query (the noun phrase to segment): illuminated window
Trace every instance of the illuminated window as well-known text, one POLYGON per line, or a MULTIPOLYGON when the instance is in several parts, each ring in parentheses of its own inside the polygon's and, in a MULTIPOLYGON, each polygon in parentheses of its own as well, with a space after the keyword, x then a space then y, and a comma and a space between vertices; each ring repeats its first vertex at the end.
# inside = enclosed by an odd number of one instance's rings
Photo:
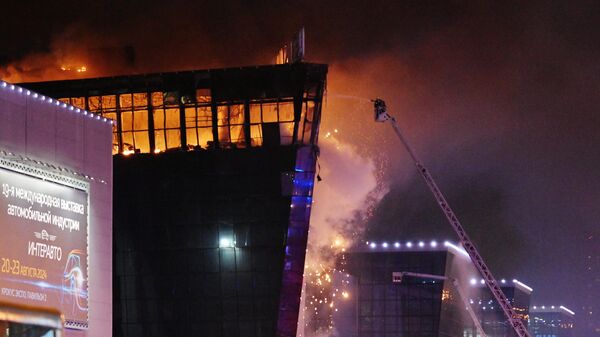
POLYGON ((299 130, 301 130, 302 137, 301 142, 305 144, 311 141, 310 136, 311 138, 312 124, 314 115, 315 103, 312 101, 308 101, 303 104, 303 108, 301 120, 300 119, 301 124, 299 130))
POLYGON ((81 109, 85 109, 85 97, 73 97, 69 100, 71 100, 70 104, 76 107, 81 109))
POLYGON ((134 112, 133 120, 134 132, 134 144, 135 148, 140 150, 140 152, 145 153, 150 152, 150 148, 148 130, 148 110, 138 110, 134 112))
POLYGON ((289 122, 287 123, 279 123, 280 141, 281 145, 289 145, 293 143, 293 134, 294 124, 293 122, 289 122))
POLYGON ((245 147, 245 142, 244 123, 245 119, 244 106, 243 104, 233 104, 235 105, 218 106, 217 109, 218 133, 220 146, 225 148, 236 147, 245 147))
POLYGON ((262 122, 266 123, 271 122, 278 122, 277 103, 263 103, 262 106, 262 122))
POLYGON ((293 102, 280 102, 278 106, 279 116, 279 121, 282 122, 290 122, 294 120, 294 109, 293 102))
POLYGON ((250 141, 252 142, 251 146, 261 146, 262 144, 262 129, 260 125, 261 124, 257 125, 250 125, 250 141))
POLYGON ((134 109, 138 109, 143 108, 143 109, 147 108, 148 100, 147 93, 134 93, 133 96, 133 105, 134 109))
POLYGON ((185 107, 185 120, 186 134, 187 146, 199 146, 197 127, 197 121, 196 108, 192 106, 193 107, 185 107))
POLYGON ((286 99, 275 102, 251 102, 249 111, 250 116, 250 138, 253 146, 258 146, 262 145, 264 139, 263 135, 265 131, 268 136, 269 142, 273 142, 278 136, 280 145, 288 145, 293 143, 294 117, 294 104, 290 97, 286 99), (279 125, 265 124, 263 123, 279 123, 279 125))
POLYGON ((121 111, 121 126, 122 132, 123 146, 124 150, 133 150, 135 149, 133 141, 133 137, 132 133, 133 129, 133 111, 121 111))
POLYGON ((88 98, 88 107, 89 111, 94 112, 96 112, 102 109, 101 99, 100 96, 91 96, 89 97, 88 98))
POLYGON ((167 108, 169 109, 165 109, 165 128, 170 129, 175 128, 179 128, 180 124, 179 112, 179 108, 167 108))
POLYGON ((250 105, 250 123, 253 124, 259 124, 262 122, 261 111, 261 104, 259 103, 253 103, 251 104, 250 105))
POLYGON ((120 95, 119 100, 119 105, 121 109, 131 109, 132 107, 132 95, 128 93, 129 94, 124 94, 120 95))
MULTIPOLYGON (((119 97, 121 120, 121 128, 122 134, 123 150, 128 152, 132 151, 137 152, 146 153, 150 152, 150 145, 148 133, 148 123, 147 94, 143 93, 137 93, 135 94, 124 94, 119 97)), ((112 106, 112 101, 117 102, 112 96, 106 96, 102 98, 103 105, 105 103, 112 106)))
POLYGON ((102 96, 101 99, 101 108, 103 111, 110 110, 115 110, 116 108, 116 96, 114 95, 110 95, 106 96, 102 96))
POLYGON ((163 151, 167 149, 178 148, 182 146, 181 141, 180 118, 180 114, 179 107, 171 104, 167 104, 166 97, 167 94, 156 93, 156 92, 151 95, 153 106, 157 105, 153 110, 153 117, 155 132, 155 150, 159 151, 163 151), (161 94, 163 98, 162 104, 159 100, 159 94, 161 94))
POLYGON ((281 145, 291 145, 294 141, 294 102, 279 102, 278 108, 279 112, 279 134, 281 142, 281 145))
POLYGON ((243 127, 244 119, 244 105, 231 105, 229 109, 230 128, 231 142, 235 144, 239 147, 245 145, 245 136, 243 127))
POLYGON ((212 114, 210 106, 202 106, 196 107, 192 105, 185 108, 185 115, 186 137, 188 146, 200 146, 203 148, 207 148, 209 141, 212 141, 212 114))
POLYGON ((153 92, 151 95, 151 103, 153 107, 162 107, 163 105, 163 96, 162 92, 153 92))

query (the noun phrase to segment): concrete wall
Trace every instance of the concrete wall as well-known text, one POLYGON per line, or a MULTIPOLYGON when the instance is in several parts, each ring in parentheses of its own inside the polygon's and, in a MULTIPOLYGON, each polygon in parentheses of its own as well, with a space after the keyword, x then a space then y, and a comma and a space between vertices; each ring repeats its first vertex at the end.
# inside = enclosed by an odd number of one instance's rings
POLYGON ((6 151, 56 166, 65 168, 95 178, 90 180, 89 201, 90 205, 89 216, 89 327, 88 331, 66 330, 66 336, 106 337, 112 335, 112 154, 112 126, 110 122, 67 106, 19 87, 0 81, 0 150, 6 151))

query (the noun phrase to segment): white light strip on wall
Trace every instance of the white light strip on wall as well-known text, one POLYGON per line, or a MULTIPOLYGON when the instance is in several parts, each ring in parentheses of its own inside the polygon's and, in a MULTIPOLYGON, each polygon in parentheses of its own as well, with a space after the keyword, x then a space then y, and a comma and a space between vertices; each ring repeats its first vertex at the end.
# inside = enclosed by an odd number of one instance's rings
POLYGON ((518 286, 527 291, 531 293, 533 290, 534 289, 521 282, 516 279, 513 279, 513 283, 518 286))
MULTIPOLYGON (((366 241, 366 245, 371 249, 375 249, 379 248, 383 249, 387 249, 393 246, 393 247, 397 249, 403 247, 408 250, 412 250, 412 248, 425 249, 429 248, 432 250, 438 250, 438 241, 433 240, 427 245, 424 241, 420 241, 415 244, 408 240, 404 245, 397 241, 392 244, 387 242, 383 242, 379 244, 375 242, 366 241)), ((449 242, 450 241, 445 241, 443 246, 449 248, 463 256, 470 259, 468 253, 462 248, 449 242)))
POLYGON ((572 315, 576 315, 574 314, 576 313, 571 310, 561 305, 559 308, 563 310, 572 315))
POLYGON ((114 120, 103 117, 94 114, 86 110, 82 110, 78 108, 74 110, 74 107, 65 103, 60 104, 62 103, 58 100, 54 100, 51 98, 47 98, 43 95, 39 95, 35 93, 21 87, 10 84, 4 81, 0 81, 0 87, 8 90, 15 91, 20 94, 30 96, 31 94, 34 99, 39 99, 43 102, 45 101, 51 104, 53 103, 57 106, 79 113, 83 112, 83 115, 87 115, 91 118, 113 125, 115 122, 114 120))

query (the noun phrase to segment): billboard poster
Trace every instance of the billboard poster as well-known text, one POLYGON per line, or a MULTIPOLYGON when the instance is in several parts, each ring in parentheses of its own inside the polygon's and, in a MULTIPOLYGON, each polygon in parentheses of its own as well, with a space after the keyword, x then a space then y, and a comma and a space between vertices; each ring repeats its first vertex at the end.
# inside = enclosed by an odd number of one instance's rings
POLYGON ((64 316, 68 326, 87 326, 88 318, 88 272, 87 268, 88 196, 85 191, 62 185, 24 174, 0 168, 0 302, 14 303, 43 308, 53 308, 59 310, 64 316))

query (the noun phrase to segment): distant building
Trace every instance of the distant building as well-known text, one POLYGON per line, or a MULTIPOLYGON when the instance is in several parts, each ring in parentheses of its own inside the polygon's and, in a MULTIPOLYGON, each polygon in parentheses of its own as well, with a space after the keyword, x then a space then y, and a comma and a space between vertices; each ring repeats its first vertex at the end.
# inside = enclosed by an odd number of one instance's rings
MULTIPOLYGON (((334 335, 353 337, 380 336, 409 336, 430 337, 453 336, 478 337, 478 324, 488 336, 499 337, 514 336, 513 332, 489 291, 485 286, 468 255, 462 248, 448 242, 441 243, 433 242, 369 242, 363 248, 349 252, 344 257, 343 265, 338 262, 338 276, 343 282, 333 280, 337 287, 344 287, 350 294, 349 298, 336 304, 332 315, 334 335)), ((510 282, 504 281, 503 291, 513 305, 513 309, 526 321, 528 313, 531 288, 516 280, 510 282)))
MULTIPOLYGON (((481 279, 473 279, 469 282, 482 288, 478 295, 473 301, 473 308, 480 319, 483 329, 488 337, 517 337, 513 329, 507 321, 503 312, 481 279)), ((514 311, 526 326, 529 315, 529 310, 531 294, 533 289, 521 282, 515 279, 508 281, 504 279, 500 279, 501 288, 505 295, 512 305, 514 311)))
POLYGON ((471 328, 471 318, 465 307, 465 301, 472 297, 471 292, 480 290, 468 284, 468 280, 477 274, 466 252, 462 249, 450 243, 434 242, 408 242, 370 243, 363 249, 353 251, 346 254, 345 268, 342 272, 342 277, 346 277, 350 295, 347 301, 342 301, 333 316, 334 329, 339 336, 357 337, 372 336, 464 336, 466 328, 471 328), (423 273, 424 277, 397 276, 402 272, 423 273), (461 291, 455 285, 452 279, 456 279, 461 291), (432 279, 426 275, 438 276, 432 279))
POLYGON ((292 337, 296 335, 316 163, 321 106, 326 83, 327 65, 296 63, 280 65, 193 71, 23 84, 60 101, 115 120, 113 132, 114 176, 114 279, 114 337, 162 336, 247 337, 292 337))
MULTIPOLYGON (((589 231, 586 235, 587 244, 584 245, 587 247, 593 247, 584 253, 585 263, 585 282, 583 285, 586 294, 600 294, 600 231, 598 228, 589 231)), ((600 337, 600 298, 597 296, 586 296, 582 307, 581 314, 578 314, 577 321, 582 325, 576 327, 578 334, 584 334, 590 337, 600 337)))
POLYGON ((530 309, 529 322, 529 330, 532 337, 573 337, 575 313, 569 309, 563 306, 534 306, 530 309))

